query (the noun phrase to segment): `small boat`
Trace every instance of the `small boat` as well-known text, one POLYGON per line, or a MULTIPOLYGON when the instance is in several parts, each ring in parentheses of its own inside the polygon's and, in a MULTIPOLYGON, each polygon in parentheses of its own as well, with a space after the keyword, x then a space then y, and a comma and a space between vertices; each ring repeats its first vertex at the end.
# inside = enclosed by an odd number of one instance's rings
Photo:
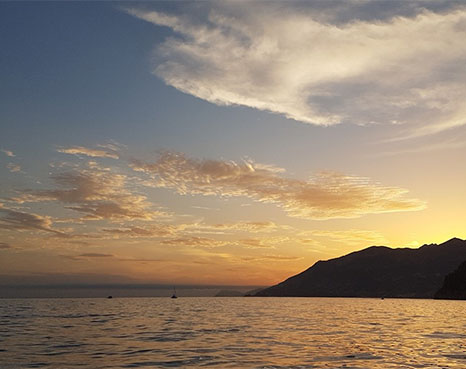
POLYGON ((171 297, 172 299, 176 299, 177 297, 176 293, 176 289, 174 287, 173 289, 173 293, 171 297))

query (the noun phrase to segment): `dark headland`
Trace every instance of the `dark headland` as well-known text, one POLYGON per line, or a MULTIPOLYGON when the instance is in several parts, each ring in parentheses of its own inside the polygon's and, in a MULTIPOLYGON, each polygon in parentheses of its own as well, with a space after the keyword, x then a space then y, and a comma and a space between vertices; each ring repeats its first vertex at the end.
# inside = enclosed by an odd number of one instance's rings
POLYGON ((435 298, 440 299, 457 299, 466 300, 466 260, 454 271, 446 276, 442 288, 435 294, 435 298))
POLYGON ((276 285, 259 291, 253 296, 323 297, 380 297, 427 298, 458 298, 450 293, 457 293, 458 280, 463 289, 463 297, 465 292, 466 260, 466 241, 458 238, 454 238, 439 245, 435 244, 425 245, 417 249, 405 248, 391 248, 383 246, 373 246, 338 258, 317 262, 308 269, 276 285), (446 276, 458 269, 458 271, 448 277, 446 282, 446 286, 442 287, 446 276), (458 268, 461 263, 463 268, 458 268))

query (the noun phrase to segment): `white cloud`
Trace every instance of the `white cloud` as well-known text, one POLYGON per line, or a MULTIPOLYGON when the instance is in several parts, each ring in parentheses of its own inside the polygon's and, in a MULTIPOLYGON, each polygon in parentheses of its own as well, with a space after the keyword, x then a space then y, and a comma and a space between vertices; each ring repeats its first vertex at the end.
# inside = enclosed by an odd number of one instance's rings
POLYGON ((14 157, 16 156, 13 152, 9 150, 1 149, 0 151, 4 153, 6 156, 10 157, 14 157))
POLYGON ((170 28, 176 33, 157 48, 154 73, 170 85, 184 92, 216 104, 225 105, 242 105, 281 114, 294 120, 320 125, 328 125, 344 122, 360 124, 380 123, 391 124, 407 124, 412 134, 429 134, 466 124, 466 110, 464 102, 466 98, 466 12, 464 8, 429 11, 421 8, 430 5, 425 1, 409 7, 397 2, 382 3, 375 11, 388 17, 369 17, 361 12, 366 8, 375 7, 377 2, 348 2, 343 10, 340 2, 322 5, 320 10, 314 3, 307 8, 302 3, 223 2, 208 3, 209 9, 206 20, 197 12, 170 14, 133 8, 126 11, 153 24, 170 28), (348 15, 344 21, 340 19, 344 13, 348 15), (356 8, 361 14, 353 13, 356 8))
POLYGON ((67 148, 60 148, 56 150, 63 153, 75 155, 83 155, 91 157, 95 157, 108 158, 118 159, 119 157, 117 150, 118 148, 114 145, 100 145, 101 149, 94 149, 88 148, 81 146, 75 146, 67 148))

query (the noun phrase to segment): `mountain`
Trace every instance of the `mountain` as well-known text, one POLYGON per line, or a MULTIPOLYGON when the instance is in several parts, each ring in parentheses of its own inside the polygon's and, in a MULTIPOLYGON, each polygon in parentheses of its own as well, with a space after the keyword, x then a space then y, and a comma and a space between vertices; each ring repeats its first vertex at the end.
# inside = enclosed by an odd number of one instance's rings
POLYGON ((258 292, 263 290, 265 288, 263 287, 259 287, 261 288, 256 288, 252 290, 247 291, 244 295, 246 297, 250 297, 255 296, 258 292))
POLYGON ((443 285, 439 291, 435 294, 435 298, 440 299, 457 299, 466 300, 466 260, 453 272, 447 275, 445 278, 443 285))
POLYGON ((308 269, 274 286, 259 291, 255 296, 309 296, 332 297, 401 297, 432 298, 442 285, 445 276, 457 268, 460 263, 466 259, 466 241, 454 238, 440 245, 435 244, 425 245, 417 249, 405 248, 394 249, 383 246, 374 246, 337 258, 325 261, 319 261, 308 269))

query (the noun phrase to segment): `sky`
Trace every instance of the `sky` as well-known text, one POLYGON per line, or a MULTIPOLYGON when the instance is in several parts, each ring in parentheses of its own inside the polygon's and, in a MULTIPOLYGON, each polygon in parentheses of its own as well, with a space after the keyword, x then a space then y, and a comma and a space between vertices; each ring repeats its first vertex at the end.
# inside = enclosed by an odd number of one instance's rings
POLYGON ((354 1, 78 2, 0 2, 0 284, 43 283, 141 283, 215 285, 271 285, 304 270, 317 261, 337 257, 373 245, 416 248, 424 244, 441 243, 453 237, 466 238, 466 104, 466 5, 461 1, 354 1))

